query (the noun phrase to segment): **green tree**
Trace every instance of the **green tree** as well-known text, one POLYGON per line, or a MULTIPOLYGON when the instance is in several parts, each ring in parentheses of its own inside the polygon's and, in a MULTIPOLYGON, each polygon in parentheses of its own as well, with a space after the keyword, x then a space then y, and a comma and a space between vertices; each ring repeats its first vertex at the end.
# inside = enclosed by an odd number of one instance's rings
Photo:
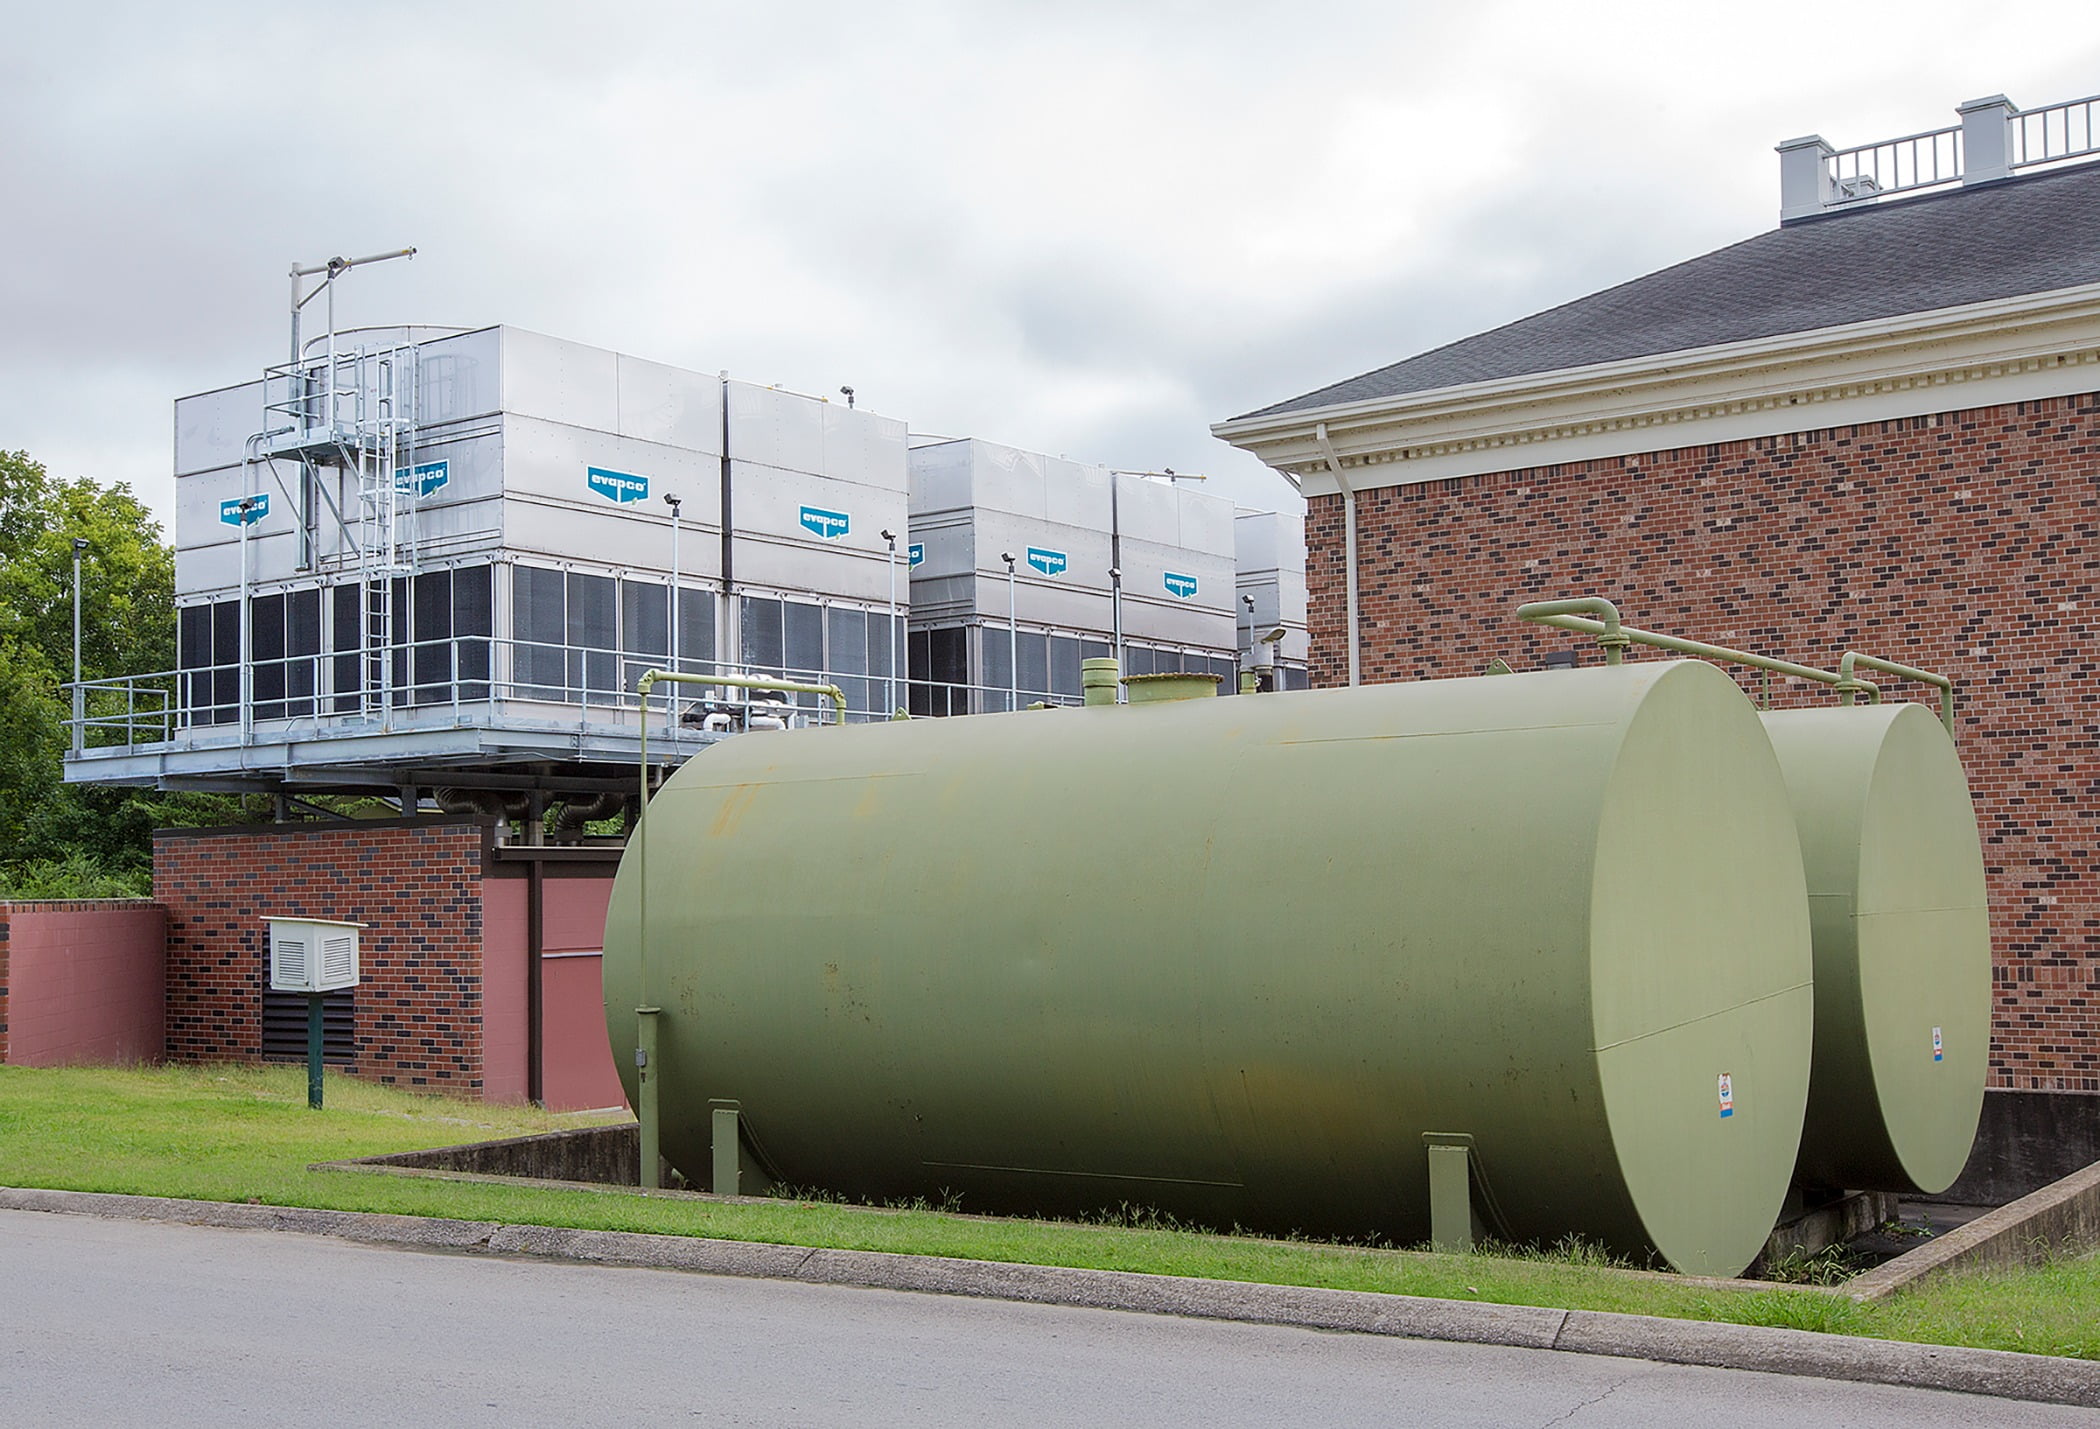
POLYGON ((70 671, 72 643, 71 570, 75 537, 89 542, 83 565, 84 603, 89 616, 83 623, 83 665, 90 676, 165 670, 174 665, 173 552, 162 540, 159 525, 125 483, 107 487, 86 479, 57 480, 24 452, 0 452, 0 637, 35 647, 53 672, 70 671))
POLYGON ((151 867, 150 831, 159 824, 224 821, 239 805, 225 798, 64 784, 63 765, 70 700, 63 687, 72 667, 72 564, 76 537, 89 542, 83 561, 83 674, 91 678, 169 670, 175 663, 174 564, 157 522, 126 485, 54 478, 25 452, 0 452, 0 866, 84 858, 113 871, 136 875, 151 867))

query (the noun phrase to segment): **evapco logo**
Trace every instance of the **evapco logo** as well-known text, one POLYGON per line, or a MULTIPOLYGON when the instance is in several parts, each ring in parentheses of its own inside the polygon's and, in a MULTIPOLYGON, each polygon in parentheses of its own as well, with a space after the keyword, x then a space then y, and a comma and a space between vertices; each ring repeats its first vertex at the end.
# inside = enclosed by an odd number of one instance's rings
POLYGON ((1032 547, 1027 547, 1026 556, 1027 564, 1033 569, 1046 576, 1058 576, 1064 574, 1068 567, 1068 558, 1065 552, 1032 547))
POLYGON ((805 505, 800 507, 800 525, 822 539, 833 540, 844 537, 850 529, 850 514, 805 505))
POLYGON ((222 523, 234 526, 252 525, 267 517, 270 507, 269 494, 261 491, 251 496, 230 498, 221 501, 219 505, 219 518, 222 523))
POLYGON ((1198 591, 1198 579, 1192 575, 1170 572, 1163 572, 1163 587, 1171 594, 1180 599, 1191 599, 1198 591))
POLYGON ((441 460, 396 469, 396 486, 399 491, 412 492, 419 497, 429 496, 449 483, 449 460, 441 460))
POLYGON ((587 467, 586 478, 589 489, 608 500, 623 504, 645 500, 649 492, 649 477, 624 473, 596 467, 587 467))

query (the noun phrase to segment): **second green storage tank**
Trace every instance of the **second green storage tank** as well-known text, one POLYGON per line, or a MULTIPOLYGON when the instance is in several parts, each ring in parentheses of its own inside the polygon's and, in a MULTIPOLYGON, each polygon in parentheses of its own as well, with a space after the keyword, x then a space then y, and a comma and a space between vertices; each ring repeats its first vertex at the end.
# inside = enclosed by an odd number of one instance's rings
POLYGON ((1805 1110, 1812 999, 1808 919, 1798 843, 1777 763, 1755 713, 1724 674, 1698 662, 1644 662, 1619 668, 742 736, 688 762, 657 796, 619 871, 606 934, 607 1025, 631 1095, 638 1000, 659 1004, 664 1154, 691 1172, 707 1165, 710 1099, 740 1102, 753 1153, 777 1179, 876 1199, 960 1192, 965 1209, 1066 1211, 1135 1203, 1214 1225, 1423 1240, 1429 1229, 1423 1132, 1470 1132, 1505 1235, 1549 1240, 1574 1232, 1696 1272, 1735 1273, 1759 1250, 1786 1193, 1805 1110))
POLYGON ((1800 1159, 1802 1178, 1829 1187, 1937 1193, 1956 1180, 1971 1150, 1982 1106, 1991 1032, 1991 953, 1985 876, 1971 796, 1954 745, 1942 724, 1918 704, 1893 704, 1773 712, 1763 716, 1796 807, 1812 911, 1816 989, 1816 1026, 1810 1100, 1800 1159))

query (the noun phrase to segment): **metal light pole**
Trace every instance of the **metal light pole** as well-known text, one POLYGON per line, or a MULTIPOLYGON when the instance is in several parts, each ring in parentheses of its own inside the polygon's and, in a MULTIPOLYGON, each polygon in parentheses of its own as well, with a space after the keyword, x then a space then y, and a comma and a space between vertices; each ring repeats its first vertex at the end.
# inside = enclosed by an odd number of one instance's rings
MULTIPOLYGON (((670 669, 674 672, 680 671, 680 577, 679 544, 682 498, 667 492, 662 496, 670 511, 671 546, 668 600, 668 645, 670 669)), ((670 737, 676 737, 676 708, 674 687, 666 686, 667 731, 670 737)), ((646 721, 646 708, 640 715, 646 721)))
MULTIPOLYGON (((1120 551, 1119 490, 1122 472, 1110 472, 1111 511, 1111 566, 1108 573, 1111 581, 1112 654, 1117 663, 1119 675, 1127 670, 1122 617, 1122 577, 1120 551)), ((1118 698, 1120 702, 1122 688, 1118 686, 1118 698)))
POLYGON ((238 676, 239 722, 244 749, 252 741, 252 676, 251 665, 252 643, 250 545, 250 527, 260 498, 252 494, 243 496, 238 503, 241 580, 239 619, 238 676))
POLYGON ((84 691, 82 687, 82 559, 90 544, 86 538, 73 539, 72 594, 73 635, 72 706, 73 722, 72 747, 77 754, 84 748, 84 691))
POLYGON ((1279 626, 1261 638, 1260 644, 1267 647, 1267 663, 1270 670, 1270 688, 1272 692, 1281 692, 1285 687, 1280 656, 1280 643, 1288 633, 1284 627, 1279 626))
POLYGON ((290 269, 291 291, 290 315, 291 319, 290 363, 297 365, 302 359, 300 328, 302 310, 313 297, 325 291, 330 305, 329 327, 332 336, 334 330, 333 311, 333 282, 343 274, 356 267, 401 258, 413 258, 417 250, 411 247, 357 258, 334 257, 321 264, 307 265, 294 264, 290 269), (302 293, 303 279, 317 276, 323 278, 320 283, 302 293))
POLYGON ((886 715, 893 714, 898 707, 896 697, 897 663, 897 643, 896 538, 895 532, 885 529, 880 533, 887 543, 888 552, 889 608, 889 677, 886 690, 886 715))
POLYGON ((1247 612, 1247 630, 1242 649, 1241 671, 1253 668, 1254 644, 1253 630, 1255 601, 1250 594, 1242 594, 1240 598, 1247 612))
POLYGON ((1015 557, 1012 553, 1002 553, 1001 559, 1006 563, 1009 594, 1009 674, 1010 678, 1009 711, 1018 710, 1018 638, 1017 619, 1015 557))

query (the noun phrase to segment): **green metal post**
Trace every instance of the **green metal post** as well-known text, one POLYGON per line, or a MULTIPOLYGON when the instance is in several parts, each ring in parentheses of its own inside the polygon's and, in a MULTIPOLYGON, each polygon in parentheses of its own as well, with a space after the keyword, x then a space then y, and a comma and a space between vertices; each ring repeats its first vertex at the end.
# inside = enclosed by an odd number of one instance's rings
POLYGON ((658 1007, 637 1006, 638 1030, 636 1056, 639 1105, 637 1109, 640 1132, 640 1158, 639 1179, 642 1189, 656 1189, 660 1186, 659 1081, 657 1062, 658 1007))
POLYGON ((740 1147, 739 1130, 740 1104, 735 1102, 712 1102, 711 1129, 712 1189, 716 1195, 734 1196, 740 1194, 740 1147))
POLYGON ((637 685, 639 698, 639 788, 634 830, 641 888, 639 990, 637 1002, 637 1040, 634 1054, 637 1073, 637 1107, 639 1146, 638 1184, 643 1190, 659 1187, 659 1126, 657 1088, 657 1008, 650 1003, 647 952, 647 861, 650 795, 647 750, 648 716, 647 697, 660 672, 652 668, 641 676, 637 685))
POLYGON ((1471 1193, 1471 1162, 1473 1138, 1470 1134, 1430 1132, 1422 1134, 1427 1153, 1430 1195, 1432 1250, 1445 1253, 1468 1253, 1474 1247, 1471 1193))
POLYGON ((308 994, 308 1099, 310 1109, 322 1109, 324 1096, 323 1027, 323 1010, 324 996, 320 994, 308 994))

